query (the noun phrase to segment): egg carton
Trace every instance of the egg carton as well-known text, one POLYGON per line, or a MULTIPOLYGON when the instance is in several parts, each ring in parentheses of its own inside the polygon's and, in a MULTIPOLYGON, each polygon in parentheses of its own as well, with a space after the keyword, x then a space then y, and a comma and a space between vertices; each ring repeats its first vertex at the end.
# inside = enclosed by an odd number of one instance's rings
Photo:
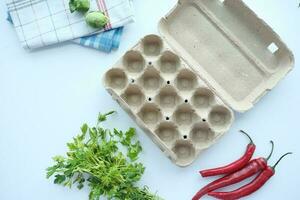
POLYGON ((104 82, 108 91, 132 117, 142 129, 146 131, 149 135, 171 159, 178 165, 183 166, 190 164, 202 150, 206 149, 228 130, 233 120, 233 113, 208 87, 168 45, 158 35, 148 35, 131 50, 126 53, 121 60, 119 60, 115 66, 106 73, 104 82))
POLYGON ((234 120, 234 111, 243 112, 248 110, 268 91, 272 88, 291 70, 294 63, 293 55, 272 29, 260 19, 241 0, 180 0, 167 16, 162 19, 159 25, 160 35, 147 35, 142 39, 130 50, 110 69, 104 74, 104 86, 112 96, 173 162, 179 166, 186 166, 192 163, 202 151, 206 149, 216 142, 218 138, 228 131, 234 120))

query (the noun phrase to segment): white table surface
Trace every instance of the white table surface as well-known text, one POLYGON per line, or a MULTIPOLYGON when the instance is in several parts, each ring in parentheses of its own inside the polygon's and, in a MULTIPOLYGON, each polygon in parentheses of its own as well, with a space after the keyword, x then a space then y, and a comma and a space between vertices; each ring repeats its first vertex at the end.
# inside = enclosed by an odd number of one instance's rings
MULTIPOLYGON (((167 200, 188 200, 197 190, 213 179, 204 179, 199 177, 196 170, 222 165, 239 157, 243 152, 248 141, 243 136, 238 134, 238 129, 245 129, 251 134, 257 145, 255 156, 265 156, 270 150, 269 140, 273 139, 276 144, 275 151, 270 163, 274 163, 280 155, 288 151, 295 153, 287 158, 278 166, 276 175, 260 190, 246 199, 300 199, 299 187, 300 151, 299 145, 300 135, 299 125, 300 113, 300 69, 296 66, 290 74, 283 80, 252 109, 246 113, 236 115, 236 119, 230 131, 216 144, 200 156, 190 167, 180 168, 171 163, 118 105, 104 89, 101 83, 101 76, 120 56, 143 36, 149 33, 157 33, 157 24, 160 18, 175 5, 175 0, 134 0, 136 22, 126 27, 120 48, 117 52, 106 54, 72 44, 63 44, 46 49, 30 53, 21 48, 14 31, 5 18, 6 7, 2 0, 0 4, 0 135, 0 200, 80 200, 89 198, 87 189, 80 191, 75 189, 71 190, 55 185, 45 178, 45 168, 52 164, 51 157, 57 154, 63 154, 66 149, 65 145, 79 130, 80 125, 84 122, 94 123, 98 112, 103 111, 115 110, 119 113, 111 118, 109 126, 124 129, 131 127, 136 127, 144 150, 140 160, 146 165, 146 171, 140 184, 148 184, 152 191, 156 191, 167 200)), ((277 0, 246 0, 246 3, 278 33, 295 54, 296 62, 300 57, 300 10, 297 6, 298 0, 281 1, 277 0)))

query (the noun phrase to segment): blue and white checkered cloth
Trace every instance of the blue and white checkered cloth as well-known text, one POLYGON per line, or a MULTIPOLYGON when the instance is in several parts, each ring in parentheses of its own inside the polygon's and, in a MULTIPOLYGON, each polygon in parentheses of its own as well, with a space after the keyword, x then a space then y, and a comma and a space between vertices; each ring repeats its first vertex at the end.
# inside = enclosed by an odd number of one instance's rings
POLYGON ((85 46, 103 51, 108 53, 114 50, 118 49, 120 43, 120 39, 123 31, 123 27, 119 27, 119 28, 114 29, 97 34, 90 36, 88 36, 73 40, 73 42, 77 43, 83 46, 85 46))
MULTIPOLYGON (((109 53, 110 52, 113 50, 117 50, 119 48, 121 36, 122 36, 123 28, 124 27, 120 27, 115 29, 114 29, 103 32, 90 36, 83 37, 78 39, 72 40, 72 42, 88 47, 92 48, 109 53)), ((9 13, 8 12, 7 20, 12 23, 13 23, 11 17, 9 13)))

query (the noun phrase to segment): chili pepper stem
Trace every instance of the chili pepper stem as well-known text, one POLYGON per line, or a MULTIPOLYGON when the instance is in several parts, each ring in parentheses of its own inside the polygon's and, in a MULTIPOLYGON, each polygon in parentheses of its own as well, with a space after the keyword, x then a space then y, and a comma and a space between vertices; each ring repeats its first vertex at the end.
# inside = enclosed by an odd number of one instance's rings
POLYGON ((253 140, 252 139, 249 134, 242 130, 240 130, 240 132, 247 136, 250 141, 250 144, 254 144, 253 140))
POLYGON ((282 159, 286 156, 290 154, 292 154, 292 152, 287 152, 289 153, 286 153, 280 157, 278 161, 272 166, 272 168, 274 171, 276 167, 282 159))
POLYGON ((272 146, 271 148, 271 152, 270 153, 266 159, 268 161, 272 155, 273 154, 274 146, 274 142, 271 140, 270 142, 272 146))

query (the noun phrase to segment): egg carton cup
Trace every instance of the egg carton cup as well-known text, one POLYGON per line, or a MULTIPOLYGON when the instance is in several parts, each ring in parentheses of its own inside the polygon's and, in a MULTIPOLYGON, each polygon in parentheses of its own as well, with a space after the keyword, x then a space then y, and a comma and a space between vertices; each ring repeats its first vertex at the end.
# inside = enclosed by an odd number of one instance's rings
POLYGON ((292 68, 294 64, 294 58, 292 53, 273 30, 240 0, 179 0, 177 5, 160 21, 159 26, 160 35, 148 35, 143 38, 131 49, 110 69, 106 72, 103 79, 105 87, 110 94, 173 162, 179 166, 186 166, 192 163, 202 151, 208 148, 218 140, 224 133, 228 131, 234 120, 234 111, 244 112, 252 108, 256 102, 276 85, 292 68))

